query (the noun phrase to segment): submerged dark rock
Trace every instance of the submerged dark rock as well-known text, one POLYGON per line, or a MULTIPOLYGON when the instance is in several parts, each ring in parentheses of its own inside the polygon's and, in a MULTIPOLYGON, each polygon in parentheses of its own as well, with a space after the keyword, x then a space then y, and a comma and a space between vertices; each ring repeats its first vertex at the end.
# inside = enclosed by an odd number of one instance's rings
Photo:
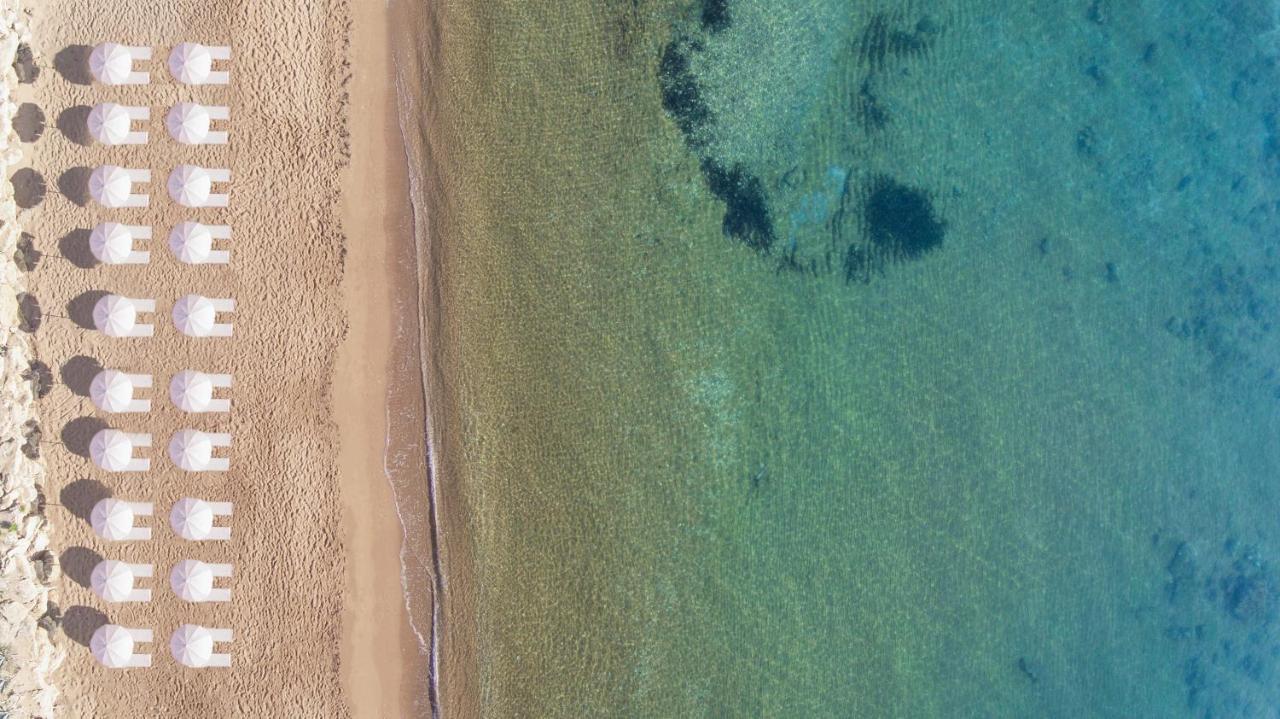
POLYGON ((923 191, 900 184, 889 178, 882 177, 873 182, 865 204, 864 216, 869 236, 885 257, 896 261, 916 259, 941 245, 945 234, 945 224, 936 218, 929 198, 923 191))
POLYGON ((882 273, 888 264, 916 260, 941 246, 946 232, 946 224, 935 215, 930 197, 924 191, 904 185, 888 177, 878 177, 871 182, 865 194, 862 217, 866 242, 850 244, 844 258, 845 281, 868 281, 872 275, 882 273))

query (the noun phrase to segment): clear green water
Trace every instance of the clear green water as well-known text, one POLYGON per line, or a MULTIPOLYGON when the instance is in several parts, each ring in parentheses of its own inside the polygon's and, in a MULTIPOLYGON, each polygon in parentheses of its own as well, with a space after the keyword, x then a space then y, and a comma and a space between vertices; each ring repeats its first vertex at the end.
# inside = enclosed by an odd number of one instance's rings
POLYGON ((446 189, 459 222, 444 246, 445 335, 478 584, 481 681, 486 716, 803 717, 1267 717, 1280 713, 1280 347, 1274 327, 1280 295, 1280 40, 1274 4, 1263 0, 1088 2, 726 0, 724 17, 691 2, 446 0, 440 135, 454 159, 446 189))

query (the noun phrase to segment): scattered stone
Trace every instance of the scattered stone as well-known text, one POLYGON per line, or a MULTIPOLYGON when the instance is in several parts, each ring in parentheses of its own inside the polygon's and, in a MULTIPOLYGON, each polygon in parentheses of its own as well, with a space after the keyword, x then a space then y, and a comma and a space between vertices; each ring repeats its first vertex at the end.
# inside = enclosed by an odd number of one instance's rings
POLYGON ((57 634, 62 624, 63 616, 59 606, 53 601, 47 602, 47 609, 44 615, 37 621, 37 625, 51 635, 57 634))
POLYGON ((1085 126, 1076 134, 1076 149, 1079 154, 1085 157, 1094 157, 1096 154, 1096 145, 1097 141, 1095 133, 1091 126, 1085 126))
POLYGON ((55 575, 58 567, 55 555, 49 550, 44 550, 32 555, 31 562, 39 581, 47 585, 55 575))
POLYGON ((1041 668, 1037 663, 1024 656, 1018 659, 1016 665, 1018 670, 1027 680, 1033 684, 1038 683, 1041 676, 1041 668))

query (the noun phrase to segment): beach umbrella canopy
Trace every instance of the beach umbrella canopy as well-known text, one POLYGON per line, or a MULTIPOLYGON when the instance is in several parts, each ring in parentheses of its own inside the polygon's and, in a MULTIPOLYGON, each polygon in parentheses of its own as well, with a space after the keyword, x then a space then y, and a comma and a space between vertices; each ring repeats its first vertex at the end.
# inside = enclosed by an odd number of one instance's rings
POLYGON ((197 144, 203 142, 208 136, 211 124, 210 114, 204 106, 188 102, 182 102, 172 107, 166 115, 166 126, 171 136, 179 142, 186 144, 197 144))
POLYGON ((172 569, 170 579, 172 591, 185 601, 199 602, 208 599, 213 590, 214 577, 212 569, 209 565, 203 562, 188 559, 180 562, 172 569))
POLYGON ((186 295, 178 300, 173 307, 172 314, 175 324, 181 332, 190 336, 202 337, 211 335, 216 321, 216 311, 213 304, 209 299, 199 295, 186 295))
POLYGON ((111 222, 106 222, 96 225, 90 235, 90 249, 94 256, 101 262, 108 264, 119 264, 125 262, 133 251, 133 237, 130 231, 122 224, 111 222))
POLYGON ((122 207, 132 193, 132 181, 127 171, 123 168, 112 165, 102 165, 93 170, 89 178, 88 189, 90 194, 98 203, 108 207, 122 207))
POLYGON ((207 47, 196 43, 184 42, 174 48, 171 52, 168 59, 168 67, 174 78, 185 84, 201 84, 207 81, 212 71, 213 61, 212 55, 207 47))
POLYGON ((209 436, 205 433, 190 429, 184 429, 176 433, 172 438, 169 445, 169 454, 172 461, 181 468, 188 471, 199 471, 208 467, 212 458, 213 446, 209 436))
POLYGON ((104 498, 96 503, 91 511, 90 522, 96 534, 105 539, 115 541, 127 539, 134 526, 134 514, 128 503, 111 498, 104 498))
POLYGON ((106 412, 122 412, 127 411, 133 399, 134 386, 128 375, 122 372, 107 369, 100 371, 92 380, 89 390, 90 397, 95 406, 106 412))
POLYGON ((107 295, 100 298, 95 304, 92 315, 95 327, 100 331, 109 336, 121 337, 126 336, 133 330, 137 321, 137 308, 133 300, 117 295, 107 295))
POLYGON ((191 165, 181 165, 174 169, 170 174, 167 185, 168 192, 174 201, 186 207, 201 207, 208 199, 212 190, 212 179, 208 172, 203 168, 191 165))
POLYGON ((208 666, 213 653, 214 642, 211 632, 207 629, 198 625, 184 624, 179 627, 170 638, 170 650, 174 658, 182 664, 189 667, 198 668, 208 666))
POLYGON ((212 250, 213 235, 206 226, 197 222, 184 221, 173 228, 169 236, 169 246, 174 255, 181 261, 185 263, 198 263, 205 262, 209 257, 212 250))
POLYGON ((103 143, 113 145, 123 143, 131 131, 131 118, 126 108, 114 103, 99 103, 92 108, 87 119, 87 128, 94 138, 103 143))
POLYGON ((131 52, 123 45, 108 42, 100 44, 93 49, 90 55, 89 62, 90 71, 101 83, 113 85, 123 84, 131 74, 133 60, 131 52))
POLYGON ((184 411, 191 412, 201 412, 207 409, 212 401, 214 389, 212 379, 207 374, 190 370, 184 370, 173 377, 170 384, 170 397, 174 404, 184 411))
POLYGON ((170 523, 173 530, 186 540, 199 541, 208 537, 212 531, 214 515, 212 507, 209 503, 199 499, 187 497, 180 500, 173 506, 170 516, 170 523))
POLYGON ((128 630, 118 625, 108 624, 100 627, 91 635, 90 645, 91 653, 103 665, 112 668, 121 668, 127 666, 134 652, 134 641, 128 630))
POLYGON ((126 601, 133 591, 135 577, 133 572, 126 563, 112 560, 103 560, 98 563, 92 571, 90 581, 92 591, 104 600, 113 602, 126 601))
POLYGON ((90 455, 95 464, 108 471, 125 471, 132 459, 134 446, 127 433, 112 429, 102 429, 97 432, 90 441, 90 455))

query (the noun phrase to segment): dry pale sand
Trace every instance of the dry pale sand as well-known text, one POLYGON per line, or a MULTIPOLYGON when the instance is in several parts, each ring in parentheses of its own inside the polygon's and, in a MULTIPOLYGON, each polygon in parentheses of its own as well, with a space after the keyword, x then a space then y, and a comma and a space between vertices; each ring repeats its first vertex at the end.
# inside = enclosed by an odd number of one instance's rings
MULTIPOLYGON (((35 349, 62 383, 40 404, 53 540, 64 574, 55 587, 67 660, 57 676, 61 716, 126 717, 159 716, 387 717, 425 715, 428 665, 416 635, 431 636, 430 617, 411 628, 401 588, 401 532, 383 466, 390 421, 401 470, 422 476, 421 393, 396 393, 394 290, 408 220, 403 153, 396 141, 383 4, 342 0, 137 0, 103 11, 99 0, 47 0, 32 9, 33 45, 42 73, 22 90, 47 118, 48 128, 28 149, 28 164, 48 182, 43 198, 26 186, 18 193, 31 205, 20 218, 45 256, 28 281, 45 312, 35 349), (153 46, 152 84, 137 88, 86 84, 86 46, 105 40, 153 46), (154 339, 111 339, 83 327, 94 298, 105 291, 157 300, 154 339), (231 87, 186 87, 172 80, 163 67, 169 48, 183 40, 234 46, 231 87), (93 629, 104 622, 155 629, 153 668, 113 672, 96 665, 85 646, 93 629), (87 169, 106 162, 152 170, 151 208, 107 211, 85 200, 87 169), (188 544, 166 527, 168 507, 182 495, 235 502, 232 542, 188 544), (84 456, 90 435, 104 425, 153 434, 152 472, 117 476, 100 471, 84 456), (150 415, 102 415, 85 396, 93 371, 102 366, 155 375, 150 415), (85 519, 94 501, 108 495, 157 504, 151 543, 105 543, 94 536, 85 519), (152 108, 149 145, 109 148, 85 141, 83 124, 89 105, 106 100, 152 108), (234 629, 232 669, 196 671, 177 666, 166 651, 169 633, 184 622, 234 629), (182 100, 231 106, 231 145, 186 147, 169 139, 162 124, 166 108, 182 100), (184 210, 168 199, 163 184, 169 170, 181 162, 232 169, 231 208, 184 210), (170 375, 184 368, 235 374, 230 415, 186 415, 169 404, 166 388, 170 375), (232 263, 228 266, 183 266, 165 248, 168 229, 184 219, 233 225, 232 263), (150 265, 105 267, 89 261, 87 230, 105 219, 153 226, 150 265), (235 564, 231 604, 184 604, 167 587, 168 568, 184 557, 235 564), (155 564, 150 604, 105 604, 84 586, 95 562, 102 557, 155 564), (233 433, 230 473, 181 473, 165 456, 168 437, 182 427, 233 433), (168 313, 175 299, 189 292, 238 300, 232 339, 190 339, 176 332, 168 313)), ((406 573, 428 605, 435 580, 428 554, 410 553, 425 573, 406 573)))

